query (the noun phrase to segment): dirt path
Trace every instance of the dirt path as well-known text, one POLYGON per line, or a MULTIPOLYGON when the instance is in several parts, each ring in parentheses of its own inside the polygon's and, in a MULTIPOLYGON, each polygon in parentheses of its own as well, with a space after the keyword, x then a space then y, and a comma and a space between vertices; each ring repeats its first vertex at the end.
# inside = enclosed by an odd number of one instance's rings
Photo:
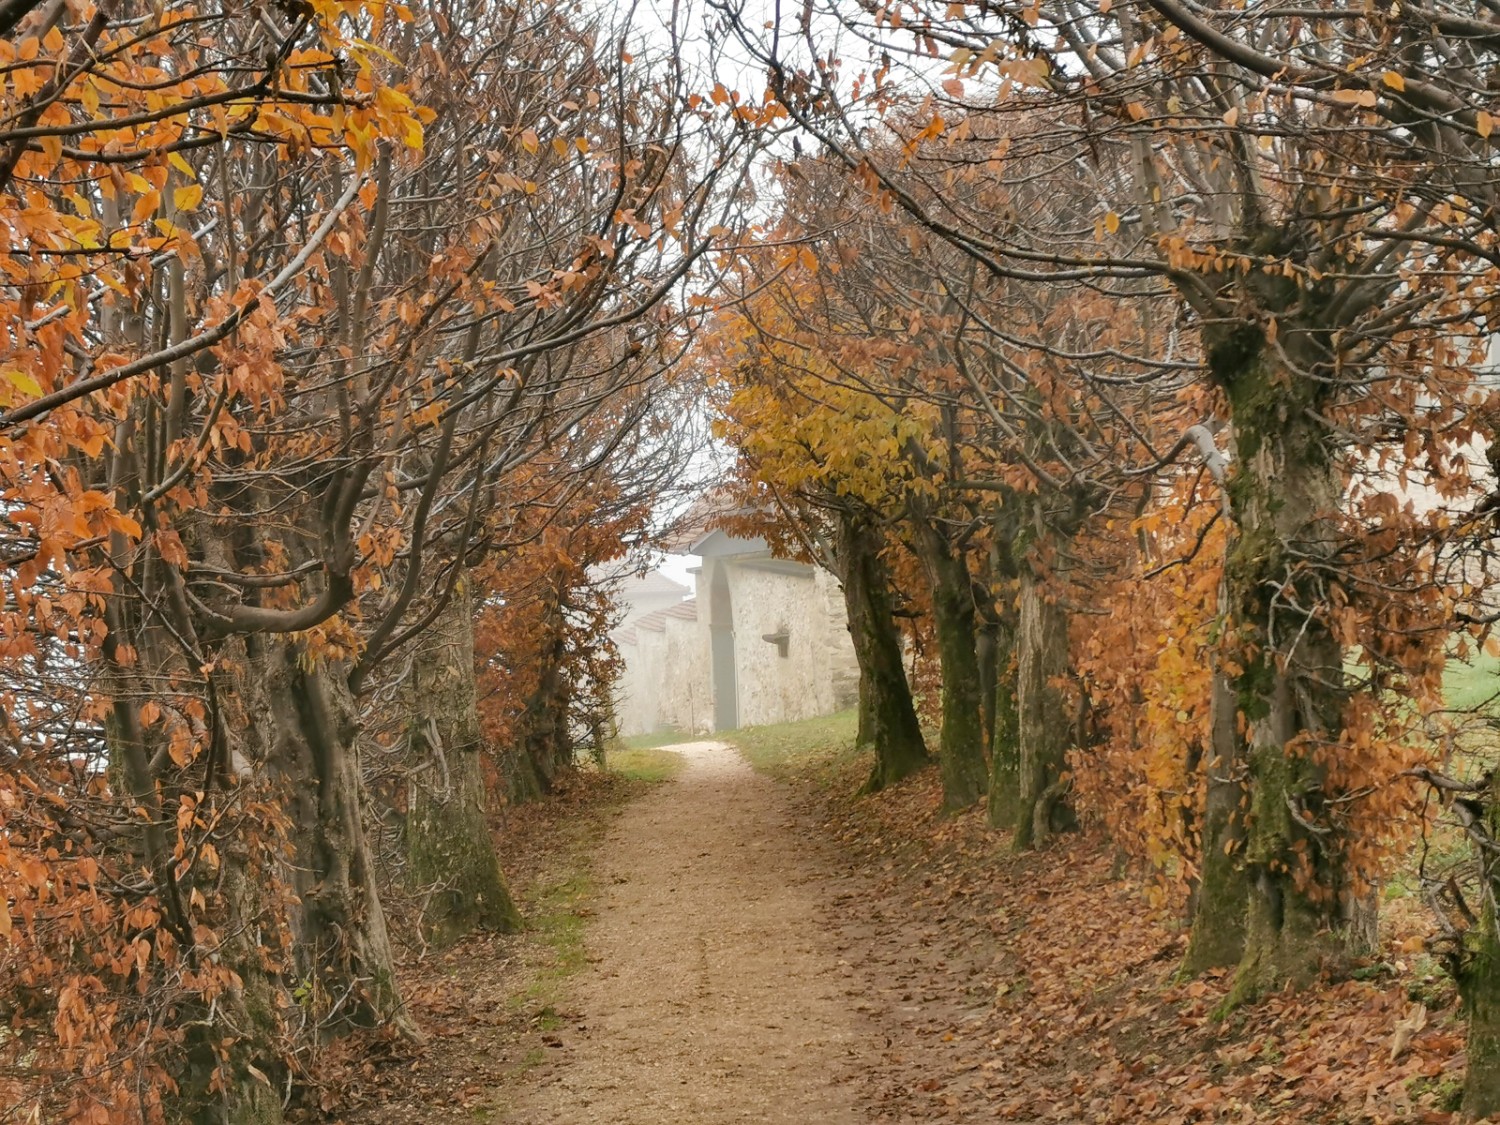
POLYGON ((682 774, 624 811, 600 850, 598 914, 586 936, 590 967, 568 985, 568 1018, 546 1063, 531 1072, 513 1095, 506 1120, 514 1125, 727 1125, 786 1122, 857 1125, 858 1076, 879 1049, 871 1025, 858 1011, 858 978, 819 919, 819 904, 830 901, 828 879, 777 785, 755 774, 731 748, 707 742, 673 747, 688 759, 682 774))

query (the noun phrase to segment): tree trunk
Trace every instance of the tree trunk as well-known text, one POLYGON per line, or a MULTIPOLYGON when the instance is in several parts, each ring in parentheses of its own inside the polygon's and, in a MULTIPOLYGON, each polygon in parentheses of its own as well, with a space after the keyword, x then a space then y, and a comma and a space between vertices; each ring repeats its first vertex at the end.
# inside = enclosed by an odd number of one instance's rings
MULTIPOLYGON (((1480 875, 1479 918, 1462 938, 1449 963, 1460 992, 1468 1022, 1467 1063, 1462 1108, 1474 1118, 1487 1120, 1500 1114, 1500 923, 1494 903, 1500 891, 1500 863, 1493 852, 1476 845, 1480 875)), ((1493 771, 1487 791, 1481 794, 1484 804, 1483 829, 1491 840, 1500 840, 1500 771, 1493 771)))
MULTIPOLYGON (((1245 1001, 1283 983, 1310 981, 1324 958, 1341 950, 1351 891, 1337 826, 1327 822, 1323 772, 1312 756, 1310 742, 1337 738, 1344 706, 1343 653, 1328 627, 1325 575, 1337 548, 1333 519, 1342 499, 1342 480, 1323 426, 1313 418, 1322 384, 1303 374, 1278 368, 1256 330, 1247 329, 1216 344, 1209 361, 1230 395, 1235 450, 1228 485, 1235 536, 1226 559, 1226 654, 1238 667, 1231 681, 1243 736, 1250 798, 1244 857, 1249 890, 1244 951, 1230 1003, 1245 1001)), ((1283 329, 1280 346, 1296 358, 1300 334, 1283 329)), ((1316 362, 1306 354, 1298 365, 1313 368, 1316 362)))
POLYGON ((861 792, 872 793, 895 783, 926 765, 929 761, 902 660, 900 639, 893 615, 888 575, 880 554, 883 543, 879 531, 854 515, 841 514, 836 556, 850 630, 860 674, 858 746, 874 748, 875 765, 861 792))
POLYGON ((227 660, 229 684, 223 694, 232 714, 235 772, 264 776, 271 791, 283 801, 289 821, 294 863, 287 878, 298 900, 291 913, 297 999, 308 1007, 323 1039, 352 1028, 383 1026, 414 1036, 417 1032, 404 1009, 396 982, 392 953, 364 829, 363 790, 357 759, 355 709, 344 670, 309 654, 295 641, 280 636, 251 636, 227 660))
POLYGON ((981 726, 981 686, 976 651, 976 618, 971 577, 963 555, 955 553, 946 535, 928 520, 915 520, 920 553, 929 577, 942 676, 942 721, 939 756, 946 810, 954 811, 970 807, 985 794, 988 782, 988 768, 981 726))
POLYGON ((536 684, 517 723, 517 745, 508 757, 505 771, 512 801, 518 803, 539 798, 551 792, 557 774, 572 761, 573 749, 568 730, 569 699, 564 665, 567 658, 563 611, 555 596, 549 593, 541 624, 544 639, 533 658, 539 667, 536 684))
POLYGON ((1245 748, 1237 728, 1234 691, 1224 673, 1214 670, 1210 708, 1211 745, 1206 764, 1207 790, 1201 837, 1201 855, 1190 941, 1182 969, 1193 976, 1211 968, 1235 965, 1244 955, 1246 915, 1249 889, 1244 863, 1245 815, 1249 797, 1244 784, 1245 748))
POLYGON ((1481 931, 1466 939, 1464 967, 1457 980, 1468 1021, 1467 1064, 1462 1108, 1475 1120, 1490 1120, 1500 1113, 1500 940, 1491 914, 1484 923, 1481 931))
MULTIPOLYGON (((980 619, 976 631, 976 661, 980 692, 980 722, 981 738, 984 745, 992 750, 995 742, 996 712, 1000 673, 1000 644, 998 623, 992 620, 980 619)), ((980 592, 976 587, 976 599, 980 592)))
POLYGON ((218 998, 220 1018, 190 1030, 189 1069, 181 1090, 197 1108, 191 1119, 198 1125, 279 1125, 283 1120, 282 1094, 285 1078, 282 1007, 292 1001, 283 981, 266 972, 266 948, 275 944, 270 935, 280 932, 281 919, 268 912, 264 888, 275 883, 270 873, 281 866, 260 844, 251 846, 237 833, 226 838, 221 883, 227 907, 226 931, 220 951, 221 963, 233 969, 242 985, 218 998))
POLYGON ((478 926, 513 933, 522 922, 505 884, 485 815, 486 799, 474 665, 472 601, 467 579, 459 579, 449 604, 415 644, 407 687, 409 703, 406 845, 409 883, 426 897, 421 923, 425 938, 436 946, 447 946, 478 926))
POLYGON ((1017 690, 1019 761, 1019 784, 1016 801, 1014 847, 1019 850, 1044 844, 1053 833, 1061 830, 1071 823, 1062 779, 1070 725, 1066 720, 1065 701, 1053 682, 1069 671, 1068 616, 1063 606, 1046 598, 1041 582, 1029 565, 1021 570, 1017 640, 1017 690))
MULTIPOLYGON (((139 718, 142 702, 180 701, 171 691, 200 687, 183 663, 181 649, 164 629, 142 626, 129 599, 118 597, 109 604, 103 682, 114 703, 105 726, 111 783, 133 808, 145 809, 137 838, 124 838, 134 854, 130 865, 150 869, 163 914, 162 936, 174 938, 186 966, 199 968, 209 990, 213 973, 232 974, 233 985, 219 987, 211 1005, 199 995, 189 998, 178 1015, 184 1033, 181 1059, 172 1069, 177 1088, 169 1103, 175 1117, 208 1125, 278 1125, 283 1119, 281 1098, 276 1086, 285 1076, 282 1010, 290 1002, 280 973, 287 937, 274 888, 282 866, 273 824, 261 832, 246 830, 247 811, 268 798, 265 789, 250 777, 226 779, 212 746, 199 762, 181 762, 172 752, 162 724, 144 725, 139 718), (185 792, 193 793, 199 822, 219 825, 214 848, 184 848, 174 817, 163 814, 185 792), (209 893, 198 911, 187 905, 199 886, 209 893), (194 930, 196 921, 212 922, 203 930, 194 930), (191 863, 181 862, 183 851, 194 857, 191 863)), ((215 742, 227 741, 225 726, 220 722, 215 742)))
POLYGON ((997 666, 990 776, 987 809, 989 825, 998 829, 1015 829, 1020 815, 1021 771, 1020 716, 1018 704, 1018 673, 1014 652, 1014 634, 1002 624, 996 630, 997 666))

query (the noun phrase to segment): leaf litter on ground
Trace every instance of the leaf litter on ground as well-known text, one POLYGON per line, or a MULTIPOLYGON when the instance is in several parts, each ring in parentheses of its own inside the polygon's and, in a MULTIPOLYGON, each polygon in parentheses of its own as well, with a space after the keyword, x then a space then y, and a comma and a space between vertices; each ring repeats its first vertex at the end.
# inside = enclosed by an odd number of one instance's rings
POLYGON ((982 809, 945 817, 935 769, 868 798, 851 798, 869 765, 838 753, 779 770, 810 818, 842 848, 850 891, 828 906, 828 924, 842 932, 869 985, 862 1008, 886 1026, 889 1051, 871 1067, 867 1101, 872 1120, 884 1125, 928 1120, 1107 1123, 1303 1125, 1309 1123, 1453 1122, 1463 1072, 1464 1031, 1453 990, 1421 951, 1424 917, 1399 905, 1386 912, 1381 953, 1347 977, 1277 994, 1219 1017, 1233 974, 1220 969, 1197 979, 1179 979, 1187 932, 1183 919, 1150 906, 1141 880, 1117 877, 1116 858, 1101 839, 1077 833, 1036 854, 1013 855, 1007 835, 988 828, 982 809))

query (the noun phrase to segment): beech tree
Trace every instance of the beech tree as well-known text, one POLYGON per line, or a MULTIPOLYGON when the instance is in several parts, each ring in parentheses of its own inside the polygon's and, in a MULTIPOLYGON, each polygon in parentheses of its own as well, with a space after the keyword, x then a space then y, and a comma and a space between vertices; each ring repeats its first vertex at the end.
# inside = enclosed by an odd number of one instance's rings
MULTIPOLYGON (((1181 302, 1180 328, 1197 336, 1207 378, 1224 391, 1228 419, 1230 527, 1218 661, 1233 720, 1215 724, 1214 770, 1238 791, 1217 805, 1235 809, 1203 851, 1232 857, 1201 896, 1194 941, 1240 959, 1238 1000, 1314 972, 1323 956, 1367 933, 1366 888, 1392 838, 1376 826, 1409 803, 1411 792, 1369 782, 1393 778, 1422 754, 1422 739, 1386 738, 1381 698, 1396 685, 1434 707, 1446 624, 1435 600, 1391 594, 1424 587, 1423 532, 1389 503, 1402 465, 1453 495, 1466 488, 1474 364, 1483 352, 1474 316, 1489 289, 1484 175, 1491 121, 1468 75, 1489 48, 1457 14, 1289 13, 1264 5, 1220 14, 1163 1, 1087 8, 1043 5, 849 8, 839 13, 886 53, 848 84, 809 24, 774 42, 745 28, 744 38, 769 69, 773 96, 839 160, 865 177, 875 195, 900 208, 1000 280, 1057 285, 1169 287, 1181 302), (951 186, 980 167, 1014 189, 1045 184, 1057 167, 1086 168, 1098 191, 1091 225, 1028 208, 981 212, 951 186), (853 114, 914 112, 922 123, 899 150, 882 149, 853 114), (1377 560, 1360 548, 1372 526, 1404 543, 1377 560), (990 152, 970 158, 973 136, 999 138, 990 152), (806 64, 794 65, 787 54, 800 31, 806 64)), ((1026 346, 1045 355, 1050 342, 1032 335, 1026 346)))
POLYGON ((900 461, 885 460, 907 425, 898 413, 866 396, 820 382, 818 357, 790 335, 796 331, 775 306, 758 304, 722 317, 715 329, 717 430, 737 451, 748 513, 733 520, 733 529, 763 535, 782 553, 824 566, 840 581, 860 678, 856 743, 874 752, 875 761, 863 792, 877 792, 918 770, 930 761, 903 663, 901 635, 896 623, 892 582, 885 556, 891 546, 886 529, 908 476, 900 461))
POLYGON ((180 5, 137 19, 104 6, 75 28, 64 5, 47 5, 17 24, 2 203, 24 240, 6 247, 11 351, 1 422, 7 511, 7 716, 15 752, 4 756, 6 971, 35 984, 2 1049, 32 1071, 82 1069, 68 1113, 79 1120, 158 1116, 170 1088, 184 1113, 235 1121, 273 1121, 323 1039, 369 1025, 416 1035, 402 1004, 365 828, 356 695, 376 666, 433 624, 462 585, 449 565, 445 598, 420 597, 425 557, 461 559, 484 492, 643 376, 620 329, 649 315, 677 316, 670 298, 702 253, 749 135, 717 107, 687 112, 679 74, 638 79, 610 31, 563 11, 507 6, 410 12, 356 5, 211 16, 180 5), (613 332, 578 395, 557 352, 613 332))

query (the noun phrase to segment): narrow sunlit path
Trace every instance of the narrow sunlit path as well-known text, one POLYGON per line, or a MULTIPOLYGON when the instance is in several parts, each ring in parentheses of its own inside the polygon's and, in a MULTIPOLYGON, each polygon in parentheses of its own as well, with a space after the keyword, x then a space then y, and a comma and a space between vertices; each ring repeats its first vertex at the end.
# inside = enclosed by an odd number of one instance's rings
POLYGON ((683 772, 625 810, 601 846, 596 868, 600 890, 586 940, 590 967, 569 982, 561 1045, 514 1090, 507 1120, 515 1124, 720 1125, 756 1122, 842 1124, 859 1122, 857 1074, 877 1050, 872 1029, 860 1014, 855 969, 842 960, 817 911, 829 892, 815 851, 777 784, 754 773, 733 749, 704 741, 674 748, 687 758, 683 772))

